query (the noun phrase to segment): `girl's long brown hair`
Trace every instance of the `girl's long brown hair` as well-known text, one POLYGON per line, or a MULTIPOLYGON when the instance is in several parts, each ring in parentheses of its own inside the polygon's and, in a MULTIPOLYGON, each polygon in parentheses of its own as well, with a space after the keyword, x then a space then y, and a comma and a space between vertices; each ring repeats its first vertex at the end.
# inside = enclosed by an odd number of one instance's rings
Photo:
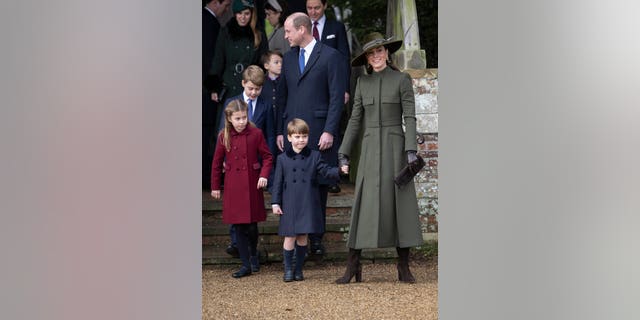
MULTIPOLYGON (((227 152, 231 151, 230 140, 230 131, 233 127, 232 123, 230 122, 230 118, 234 112, 243 112, 247 113, 248 107, 246 103, 241 99, 234 99, 226 105, 224 110, 225 118, 225 125, 223 131, 219 134, 223 136, 223 143, 227 152)), ((252 122, 248 122, 248 125, 255 126, 252 122)))

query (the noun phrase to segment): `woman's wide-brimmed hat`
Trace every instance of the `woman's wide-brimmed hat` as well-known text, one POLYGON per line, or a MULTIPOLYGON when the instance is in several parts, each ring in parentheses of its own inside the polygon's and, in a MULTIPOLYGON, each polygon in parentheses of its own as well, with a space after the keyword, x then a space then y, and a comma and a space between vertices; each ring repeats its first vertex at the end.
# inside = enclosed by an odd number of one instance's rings
POLYGON ((395 52, 402 47, 403 41, 401 40, 393 40, 393 38, 385 38, 381 33, 377 32, 372 33, 368 34, 363 38, 363 52, 352 60, 351 65, 354 66, 360 66, 366 64, 366 57, 365 55, 368 50, 376 48, 381 46, 385 46, 389 52, 390 55, 395 52))

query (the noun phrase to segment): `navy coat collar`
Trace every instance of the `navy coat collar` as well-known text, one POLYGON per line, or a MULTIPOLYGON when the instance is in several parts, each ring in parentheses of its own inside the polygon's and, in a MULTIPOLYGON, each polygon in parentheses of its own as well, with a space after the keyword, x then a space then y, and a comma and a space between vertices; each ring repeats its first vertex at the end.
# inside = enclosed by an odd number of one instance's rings
MULTIPOLYGON (((293 149, 292 147, 291 147, 287 149, 285 153, 290 158, 294 158, 297 154, 293 149)), ((307 157, 311 154, 311 150, 307 147, 305 147, 299 154, 303 155, 303 156, 307 157)))

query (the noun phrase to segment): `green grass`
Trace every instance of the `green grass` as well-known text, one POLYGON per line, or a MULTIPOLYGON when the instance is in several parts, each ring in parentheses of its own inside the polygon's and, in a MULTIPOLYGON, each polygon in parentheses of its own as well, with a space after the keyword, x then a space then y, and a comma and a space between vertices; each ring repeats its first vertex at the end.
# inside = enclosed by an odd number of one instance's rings
POLYGON ((426 241, 423 245, 415 248, 415 255, 419 257, 430 258, 437 257, 438 255, 438 242, 435 240, 429 240, 431 241, 426 241))

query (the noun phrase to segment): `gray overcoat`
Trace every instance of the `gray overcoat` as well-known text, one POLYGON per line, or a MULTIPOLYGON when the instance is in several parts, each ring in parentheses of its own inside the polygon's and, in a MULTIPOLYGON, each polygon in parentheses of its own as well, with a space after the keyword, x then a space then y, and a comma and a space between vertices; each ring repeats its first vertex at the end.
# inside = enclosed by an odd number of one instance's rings
POLYGON ((355 184, 355 192, 347 247, 357 249, 367 248, 406 247, 417 246, 423 244, 414 184, 410 183, 400 189, 394 183, 394 177, 407 163, 406 150, 416 150, 416 126, 414 93, 409 75, 386 67, 383 71, 360 76, 355 89, 353 109, 339 152, 348 156, 356 142, 359 131, 363 130, 360 156, 355 184), (403 132, 402 123, 404 118, 406 132, 403 132))

